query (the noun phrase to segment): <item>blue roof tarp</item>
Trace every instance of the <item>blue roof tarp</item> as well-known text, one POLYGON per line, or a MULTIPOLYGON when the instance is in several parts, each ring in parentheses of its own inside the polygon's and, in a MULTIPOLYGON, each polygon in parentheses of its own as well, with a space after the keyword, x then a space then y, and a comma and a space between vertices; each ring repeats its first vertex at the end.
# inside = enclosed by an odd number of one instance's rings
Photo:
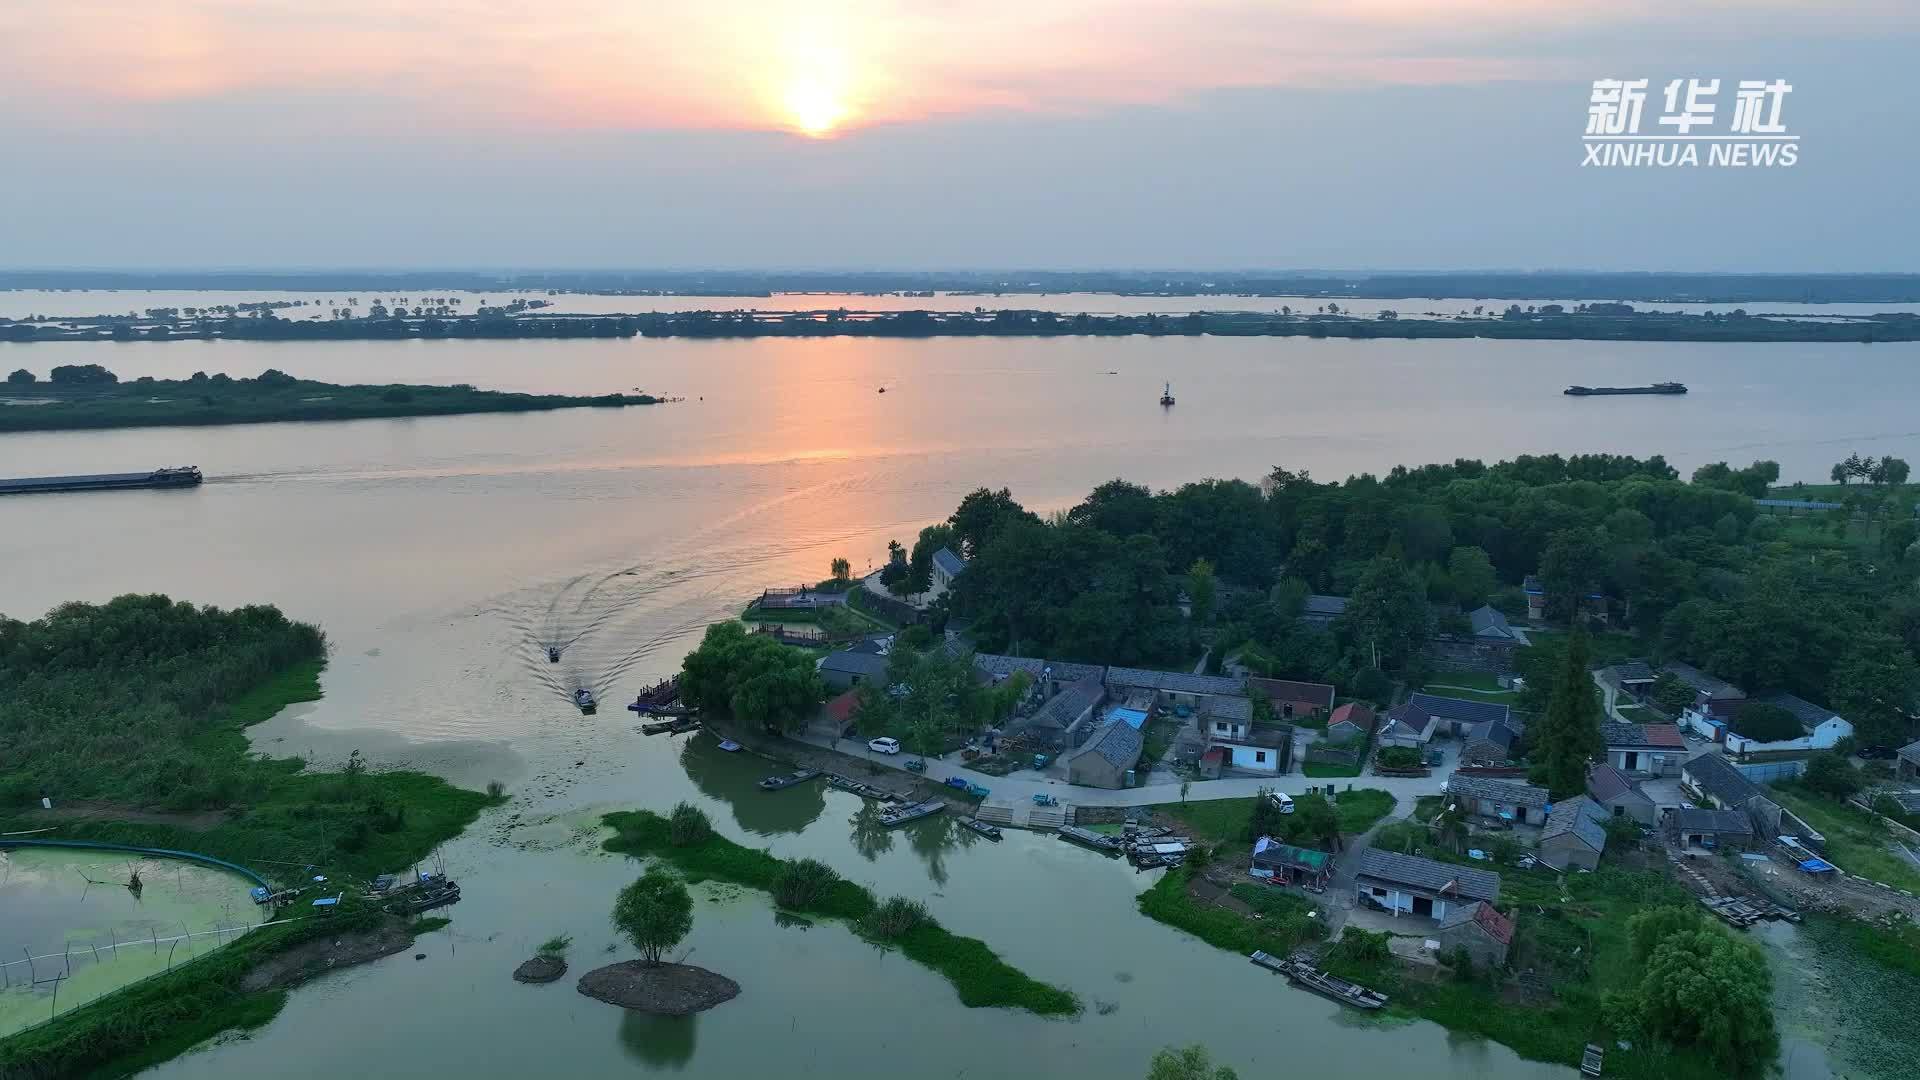
POLYGON ((1140 710, 1121 707, 1110 710, 1107 715, 1109 720, 1116 720, 1123 721, 1137 730, 1142 728, 1147 719, 1147 714, 1140 710))
POLYGON ((1830 873, 1837 872, 1837 867, 1820 858, 1810 858, 1798 863, 1799 869, 1807 873, 1830 873))

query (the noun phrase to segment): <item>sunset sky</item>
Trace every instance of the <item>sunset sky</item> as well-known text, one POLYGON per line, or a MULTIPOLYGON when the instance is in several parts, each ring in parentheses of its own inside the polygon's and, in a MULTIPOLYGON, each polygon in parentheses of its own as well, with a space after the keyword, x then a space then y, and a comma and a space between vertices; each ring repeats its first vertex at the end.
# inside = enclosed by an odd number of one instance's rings
POLYGON ((1407 267, 1534 266, 1703 269, 1914 269, 1914 87, 1907 75, 1920 34, 1920 5, 1907 0, 1688 2, 1552 0, 1199 0, 1183 3, 1075 0, 826 0, 820 3, 452 0, 406 6, 355 0, 12 0, 0 4, 0 117, 7 144, 0 264, 15 266, 926 266, 1407 267), (1785 120, 1802 139, 1799 166, 1772 170, 1582 170, 1580 141, 1592 79, 1646 77, 1655 85, 1688 76, 1792 81, 1785 120))

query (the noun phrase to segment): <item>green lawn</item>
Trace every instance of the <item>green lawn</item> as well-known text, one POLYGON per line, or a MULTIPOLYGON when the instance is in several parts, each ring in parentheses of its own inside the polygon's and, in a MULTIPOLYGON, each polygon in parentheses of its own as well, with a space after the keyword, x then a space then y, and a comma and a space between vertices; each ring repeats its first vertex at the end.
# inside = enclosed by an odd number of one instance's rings
POLYGON ((1431 687, 1441 684, 1452 687, 1463 687, 1481 691, 1497 693, 1505 692, 1494 675, 1482 672, 1444 672, 1435 675, 1430 681, 1428 692, 1439 692, 1431 687))
POLYGON ((1313 762, 1302 762, 1302 774, 1309 778, 1326 779, 1351 778, 1360 776, 1364 770, 1365 758, 1352 766, 1313 762))
POLYGON ((1813 794, 1798 784, 1778 784, 1771 789, 1774 797, 1785 807, 1805 820, 1826 837, 1828 858, 1845 872, 1912 891, 1920 891, 1920 869, 1888 847, 1886 827, 1864 811, 1813 794))
POLYGON ((1364 832, 1394 809, 1396 800, 1390 793, 1377 789, 1355 789, 1337 793, 1335 799, 1343 832, 1356 834, 1364 832))

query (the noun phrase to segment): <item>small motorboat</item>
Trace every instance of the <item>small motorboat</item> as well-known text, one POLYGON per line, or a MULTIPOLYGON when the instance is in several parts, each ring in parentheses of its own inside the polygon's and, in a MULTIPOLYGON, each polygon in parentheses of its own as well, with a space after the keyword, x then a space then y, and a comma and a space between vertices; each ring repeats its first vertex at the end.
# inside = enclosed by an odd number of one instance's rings
POLYGON ((960 821, 961 826, 968 829, 993 841, 998 842, 1002 839, 1002 832, 998 827, 990 823, 981 821, 976 818, 965 818, 960 821))
POLYGON ((742 745, 730 739, 724 739, 718 745, 719 749, 726 752, 737 752, 743 749, 742 745))
POLYGON ((886 391, 886 388, 883 386, 878 388, 877 392, 883 395, 886 391))
POLYGON ((586 688, 580 688, 575 691, 574 698, 576 704, 583 714, 593 715, 597 710, 597 703, 591 690, 586 688))
POLYGON ((548 658, 550 663, 556 663, 560 660, 561 650, 557 647, 548 647, 547 652, 548 658))
POLYGON ((1175 398, 1171 393, 1170 382, 1163 387, 1163 395, 1159 400, 1159 404, 1164 407, 1172 407, 1175 403, 1175 398))

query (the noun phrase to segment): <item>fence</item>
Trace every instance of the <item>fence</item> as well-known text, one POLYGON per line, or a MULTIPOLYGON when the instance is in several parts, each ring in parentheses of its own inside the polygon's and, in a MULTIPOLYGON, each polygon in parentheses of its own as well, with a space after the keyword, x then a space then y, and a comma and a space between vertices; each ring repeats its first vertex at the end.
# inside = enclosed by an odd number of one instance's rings
POLYGON ((195 933, 182 923, 183 934, 160 937, 153 933, 146 937, 120 941, 110 928, 108 945, 69 945, 63 952, 36 955, 22 947, 23 959, 0 961, 0 990, 7 991, 52 987, 47 1018, 2 1035, 9 1037, 53 1020, 61 1003, 61 986, 90 964, 101 968, 126 955, 122 950, 149 950, 148 959, 156 968, 147 974, 87 996, 66 998, 69 1009, 107 996, 165 974, 210 953, 212 949, 259 928, 300 921, 311 916, 299 916, 262 923, 220 927, 195 933), (213 939, 196 945, 195 939, 213 939))
POLYGON ((1751 763, 1728 762, 1739 772, 1748 779, 1758 784, 1769 784, 1779 780, 1798 777, 1805 772, 1806 760, 1797 759, 1773 762, 1751 763))

